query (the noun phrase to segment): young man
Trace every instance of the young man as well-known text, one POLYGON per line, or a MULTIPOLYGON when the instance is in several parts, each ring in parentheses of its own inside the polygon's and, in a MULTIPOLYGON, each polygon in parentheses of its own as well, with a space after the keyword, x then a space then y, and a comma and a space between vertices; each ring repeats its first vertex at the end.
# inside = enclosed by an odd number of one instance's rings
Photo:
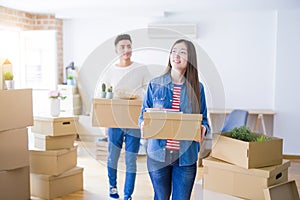
MULTIPOLYGON (((131 60, 132 52, 132 41, 130 35, 126 34, 123 34, 116 37, 115 42, 115 51, 119 56, 119 61, 108 68, 100 84, 105 83, 107 87, 112 86, 114 89, 115 98, 120 97, 125 94, 127 95, 131 94, 143 98, 143 91, 147 86, 150 79, 150 73, 147 67, 131 60)), ((108 159, 107 164, 110 189, 109 190, 110 199, 119 199, 119 196, 117 188, 117 170, 118 162, 123 143, 125 141, 125 153, 126 175, 124 189, 124 200, 131 200, 135 182, 136 174, 136 163, 138 151, 139 151, 141 134, 140 129, 131 129, 119 127, 120 128, 108 128, 108 159)))

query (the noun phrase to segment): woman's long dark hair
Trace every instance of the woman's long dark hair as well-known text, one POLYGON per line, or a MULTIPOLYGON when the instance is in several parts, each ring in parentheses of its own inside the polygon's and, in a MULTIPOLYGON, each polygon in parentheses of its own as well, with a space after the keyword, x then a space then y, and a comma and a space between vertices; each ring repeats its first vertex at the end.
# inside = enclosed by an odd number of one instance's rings
MULTIPOLYGON (((192 103, 192 109, 193 113, 199 113, 200 109, 200 92, 199 81, 197 65, 197 57, 196 50, 194 44, 190 41, 183 39, 181 39, 176 41, 173 45, 171 49, 173 49, 174 46, 179 43, 184 43, 187 47, 187 51, 188 57, 187 62, 188 60, 186 71, 184 75, 184 76, 186 80, 187 91, 188 93, 189 103, 192 103)), ((170 73, 172 66, 169 58, 168 65, 168 66, 165 73, 170 73)))

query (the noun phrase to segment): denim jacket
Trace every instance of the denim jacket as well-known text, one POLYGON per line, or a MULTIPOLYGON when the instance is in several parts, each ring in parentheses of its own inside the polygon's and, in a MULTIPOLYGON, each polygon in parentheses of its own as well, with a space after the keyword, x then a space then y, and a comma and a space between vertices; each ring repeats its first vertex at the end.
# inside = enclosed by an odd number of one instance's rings
MULTIPOLYGON (((170 73, 168 73, 150 81, 142 106, 141 112, 139 118, 139 125, 144 121, 143 114, 146 108, 172 108, 173 88, 174 84, 172 83, 170 73)), ((200 148, 199 142, 193 141, 186 141, 180 140, 180 149, 179 166, 186 166, 194 164, 198 159, 198 155, 200 148)), ((166 153, 166 139, 148 139, 147 153, 149 157, 153 159, 160 162, 164 162, 166 153)), ((192 113, 192 102, 188 102, 188 98, 186 84, 183 84, 181 91, 180 107, 180 111, 184 113, 192 113)), ((207 132, 209 131, 209 127, 207 117, 207 110, 204 89, 203 85, 200 83, 200 97, 201 103, 200 112, 203 116, 202 123, 206 128, 207 132)))

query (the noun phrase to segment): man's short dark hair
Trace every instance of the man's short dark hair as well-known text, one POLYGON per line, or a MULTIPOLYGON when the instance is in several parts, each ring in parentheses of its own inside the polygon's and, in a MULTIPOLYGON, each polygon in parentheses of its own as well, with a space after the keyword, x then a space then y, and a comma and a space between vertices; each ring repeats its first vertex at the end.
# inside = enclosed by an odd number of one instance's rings
POLYGON ((122 35, 118 35, 117 38, 116 36, 115 43, 114 42, 115 46, 117 45, 119 41, 124 40, 129 40, 132 44, 131 38, 129 34, 120 34, 122 35))

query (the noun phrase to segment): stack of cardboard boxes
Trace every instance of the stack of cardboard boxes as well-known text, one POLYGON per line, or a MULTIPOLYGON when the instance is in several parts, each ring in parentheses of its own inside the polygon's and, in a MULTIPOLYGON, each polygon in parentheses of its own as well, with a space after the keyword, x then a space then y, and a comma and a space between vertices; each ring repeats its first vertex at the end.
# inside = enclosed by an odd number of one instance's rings
POLYGON ((48 116, 40 117, 35 116, 34 119, 34 125, 31 130, 34 135, 34 149, 30 151, 30 167, 31 189, 31 195, 34 196, 46 199, 51 199, 71 193, 83 189, 83 168, 77 167, 77 146, 74 146, 74 141, 77 133, 76 126, 77 117, 52 117, 48 116))
POLYGON ((0 166, 0 199, 6 200, 13 199, 30 199, 30 190, 29 167, 28 135, 28 131, 27 127, 33 125, 32 102, 32 89, 23 89, 21 90, 0 90, 0 166))
POLYGON ((292 185, 292 182, 288 182, 288 168, 290 165, 290 161, 282 159, 282 139, 274 137, 270 137, 271 140, 259 142, 246 142, 228 137, 228 133, 222 133, 220 134, 214 134, 211 157, 209 157, 203 160, 204 171, 203 174, 203 189, 214 191, 219 193, 223 193, 242 198, 254 200, 274 199, 286 199, 285 197, 291 192, 282 186, 292 185), (284 198, 280 198, 277 194, 277 198, 271 198, 272 195, 272 191, 280 191, 284 198), (278 190, 270 189, 275 187, 276 185, 278 190))

